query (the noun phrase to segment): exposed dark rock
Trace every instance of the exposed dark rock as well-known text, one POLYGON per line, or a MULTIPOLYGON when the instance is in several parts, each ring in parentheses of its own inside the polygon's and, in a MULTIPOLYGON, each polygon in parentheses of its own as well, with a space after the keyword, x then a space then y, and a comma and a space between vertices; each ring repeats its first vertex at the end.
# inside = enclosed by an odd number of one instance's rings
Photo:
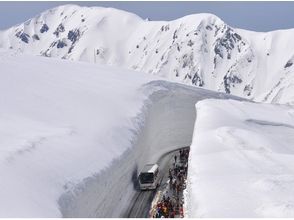
POLYGON ((20 31, 18 32, 17 32, 15 36, 21 39, 23 42, 28 43, 29 43, 29 39, 31 37, 29 35, 21 31, 20 31))
POLYGON ((234 33, 234 36, 239 40, 241 40, 242 39, 240 35, 236 33, 234 33))
POLYGON ((173 35, 173 39, 176 39, 177 37, 177 30, 175 30, 173 35))
POLYGON ((223 79, 224 83, 225 92, 229 94, 231 93, 230 89, 232 88, 230 87, 234 87, 234 84, 241 83, 242 83, 242 79, 241 79, 237 76, 231 73, 229 73, 225 75, 223 79))
POLYGON ((65 42, 61 40, 60 39, 57 43, 57 48, 62 48, 67 46, 66 42, 65 42))
POLYGON ((192 47, 194 44, 192 40, 190 39, 187 44, 188 46, 192 47))
POLYGON ((43 25, 40 30, 40 33, 43 33, 48 31, 49 29, 48 25, 47 24, 43 24, 43 25))
POLYGON ((293 61, 289 60, 285 65, 284 68, 287 68, 293 65, 293 61))
POLYGON ((78 40, 80 37, 81 36, 80 33, 79 29, 73 29, 75 30, 70 30, 68 33, 68 39, 73 42, 73 45, 77 40, 78 42, 78 40))
POLYGON ((169 25, 166 25, 165 27, 165 31, 168 31, 170 29, 169 25))
POLYGON ((69 53, 71 53, 74 48, 73 44, 69 49, 68 52, 69 53))
POLYGON ((215 45, 214 50, 215 54, 221 57, 222 58, 223 58, 223 54, 220 47, 216 46, 215 45))
POLYGON ((19 38, 20 36, 23 32, 23 30, 19 31, 14 35, 19 38))
POLYGON ((40 40, 39 36, 36 34, 35 34, 31 37, 35 40, 40 40))
POLYGON ((82 34, 81 33, 79 29, 73 29, 75 30, 70 30, 68 33, 68 37, 67 35, 68 39, 72 42, 71 48, 70 46, 68 53, 71 53, 74 48, 76 43, 80 38, 82 34))
POLYGON ((53 34, 57 35, 55 36, 58 37, 59 37, 59 34, 65 31, 65 29, 63 25, 64 24, 59 24, 59 25, 56 29, 53 34))
POLYGON ((175 30, 173 34, 173 44, 178 37, 177 34, 177 30, 175 30))
POLYGON ((185 75, 184 79, 188 79, 187 78, 191 79, 192 77, 189 73, 185 75))
POLYGON ((41 55, 47 57, 51 57, 50 49, 47 49, 45 52, 41 52, 41 55))
POLYGON ((50 48, 56 47, 55 46, 57 43, 57 41, 55 41, 51 43, 50 48))
POLYGON ((202 87, 204 86, 204 82, 201 77, 201 76, 198 75, 198 70, 194 75, 192 79, 192 84, 197 86, 202 87))
POLYGON ((245 89, 243 90, 245 95, 250 96, 253 88, 251 85, 247 85, 243 88, 245 89))
POLYGON ((217 39, 214 50, 216 54, 220 56, 222 59, 224 56, 224 52, 227 52, 227 58, 230 59, 231 57, 231 52, 234 48, 236 43, 240 41, 241 39, 240 35, 236 34, 231 28, 227 28, 225 32, 223 37, 219 39, 217 39))
POLYGON ((182 58, 182 63, 183 61, 182 68, 183 68, 190 67, 188 68, 193 68, 194 64, 193 58, 194 60, 194 54, 192 53, 188 54, 184 54, 182 58))

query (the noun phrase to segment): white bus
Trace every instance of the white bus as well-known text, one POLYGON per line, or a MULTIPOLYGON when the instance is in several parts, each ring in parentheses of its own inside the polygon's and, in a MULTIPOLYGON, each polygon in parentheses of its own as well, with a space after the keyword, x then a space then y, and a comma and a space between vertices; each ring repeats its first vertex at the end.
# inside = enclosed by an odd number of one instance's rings
POLYGON ((138 177, 139 181, 140 188, 141 190, 156 189, 159 184, 159 166, 156 164, 147 164, 140 173, 138 177))

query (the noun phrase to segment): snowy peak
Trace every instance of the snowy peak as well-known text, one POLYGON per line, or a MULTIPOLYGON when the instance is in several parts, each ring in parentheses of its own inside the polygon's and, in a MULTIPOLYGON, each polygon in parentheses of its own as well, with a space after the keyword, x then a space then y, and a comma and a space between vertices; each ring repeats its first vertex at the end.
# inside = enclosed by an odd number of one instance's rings
POLYGON ((281 76, 292 70, 294 45, 291 40, 294 35, 294 30, 264 33, 258 33, 232 28, 215 15, 209 14, 199 14, 191 15, 172 21, 152 21, 144 20, 134 14, 111 8, 94 7, 90 8, 73 5, 66 5, 48 10, 22 24, 13 27, 0 33, 0 47, 13 49, 23 52, 50 57, 57 57, 65 59, 84 61, 88 62, 119 66, 165 77, 171 80, 262 101, 270 102, 274 101, 292 102, 294 99, 283 99, 283 91, 278 95, 279 91, 287 86, 280 81, 287 81, 281 76))
MULTIPOLYGON (((132 25, 132 23, 142 21, 138 16, 118 10, 110 8, 104 8, 94 7, 96 8, 81 7, 74 5, 65 5, 44 12, 38 16, 8 30, 6 35, 9 39, 7 46, 14 48, 16 43, 20 44, 18 49, 25 50, 29 47, 29 49, 33 49, 37 52, 40 47, 44 48, 48 47, 45 51, 43 50, 39 52, 43 55, 52 56, 56 54, 50 54, 51 51, 56 52, 54 48, 60 49, 67 48, 67 53, 69 54, 74 45, 78 42, 85 32, 89 32, 94 29, 107 29, 107 26, 112 26, 112 30, 116 27, 108 24, 117 24, 119 28, 121 26, 132 25)), ((66 53, 58 52, 57 54, 64 54, 66 53)))

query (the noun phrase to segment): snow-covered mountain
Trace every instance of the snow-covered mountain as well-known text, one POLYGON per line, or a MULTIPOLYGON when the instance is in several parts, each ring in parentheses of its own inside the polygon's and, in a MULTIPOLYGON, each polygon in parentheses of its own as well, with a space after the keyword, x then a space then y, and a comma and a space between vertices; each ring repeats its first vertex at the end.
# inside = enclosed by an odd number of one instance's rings
POLYGON ((212 14, 199 14, 187 16, 173 21, 154 21, 144 20, 136 15, 123 11, 110 8, 92 7, 82 7, 74 5, 64 5, 44 12, 22 24, 13 27, 0 33, 0 47, 13 49, 27 53, 52 57, 119 66, 165 77, 172 80, 213 90, 225 92, 259 101, 285 103, 294 103, 293 88, 293 81, 294 43, 293 39, 294 29, 264 33, 258 33, 232 28, 220 19, 212 14))

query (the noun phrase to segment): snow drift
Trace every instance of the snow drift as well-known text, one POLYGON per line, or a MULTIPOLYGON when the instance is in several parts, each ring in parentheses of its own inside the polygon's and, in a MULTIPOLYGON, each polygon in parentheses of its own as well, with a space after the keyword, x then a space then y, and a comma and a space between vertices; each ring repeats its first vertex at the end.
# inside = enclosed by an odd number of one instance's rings
POLYGON ((186 214, 190 217, 294 217, 294 177, 293 172, 294 162, 294 116, 293 108, 286 106, 252 103, 229 100, 205 100, 196 104, 197 116, 190 153, 188 177, 188 187, 186 193, 186 214))

